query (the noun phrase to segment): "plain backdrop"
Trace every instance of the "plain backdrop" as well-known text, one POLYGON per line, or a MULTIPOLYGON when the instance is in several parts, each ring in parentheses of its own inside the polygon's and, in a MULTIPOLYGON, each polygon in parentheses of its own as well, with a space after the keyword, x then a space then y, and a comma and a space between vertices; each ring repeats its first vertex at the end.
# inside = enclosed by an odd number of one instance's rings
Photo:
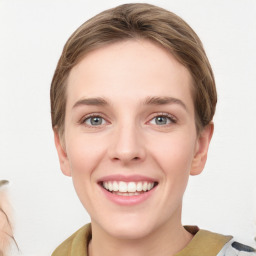
MULTIPOLYGON (((77 198, 73 188, 71 179, 61 175, 51 129, 50 116, 49 89, 52 76, 64 44, 73 31, 86 20, 103 10, 126 2, 124 1, 99 1, 57 0, 53 1, 39 0, 0 0, 0 179, 10 179, 9 192, 15 215, 15 236, 23 256, 50 255, 54 248, 73 232, 91 220, 77 198)), ((217 0, 213 1, 201 0, 162 0, 148 2, 165 8, 176 13, 188 22, 201 38, 214 71, 218 90, 218 104, 215 119, 215 132, 211 145, 206 167, 202 175, 191 177, 184 200, 183 223, 197 225, 202 228, 225 234, 231 234, 243 242, 255 246, 256 226, 256 192, 255 188, 256 176, 256 0, 217 0)))

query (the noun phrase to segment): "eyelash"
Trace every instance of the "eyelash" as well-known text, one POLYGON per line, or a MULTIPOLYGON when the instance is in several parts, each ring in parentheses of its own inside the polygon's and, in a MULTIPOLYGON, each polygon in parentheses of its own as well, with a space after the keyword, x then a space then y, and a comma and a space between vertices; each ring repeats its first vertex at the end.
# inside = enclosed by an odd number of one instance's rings
POLYGON ((92 113, 94 114, 90 114, 83 117, 79 122, 79 124, 85 125, 86 126, 90 128, 98 128, 104 125, 105 124, 95 125, 87 125, 85 122, 90 119, 95 117, 100 118, 106 122, 107 124, 108 122, 104 116, 102 114, 98 113, 92 113))
MULTIPOLYGON (((147 122, 150 122, 156 118, 159 117, 163 117, 169 119, 170 123, 168 124, 164 124, 161 126, 166 126, 177 123, 177 118, 176 118, 172 115, 168 113, 158 113, 154 114, 153 118, 152 118, 147 122)), ((154 125, 160 126, 162 125, 158 125, 156 124, 154 125)))
MULTIPOLYGON (((87 125, 85 122, 91 118, 95 117, 100 118, 102 118, 107 124, 108 122, 104 116, 102 114, 98 113, 94 113, 84 116, 79 122, 79 124, 85 125, 90 128, 97 128, 101 127, 106 124, 94 125, 87 125)), ((154 124, 154 125, 159 126, 168 126, 168 125, 177 123, 177 119, 172 115, 167 113, 155 113, 153 117, 151 118, 150 119, 147 123, 149 123, 153 120, 158 117, 161 117, 168 118, 170 122, 169 124, 165 124, 161 125, 154 124)))

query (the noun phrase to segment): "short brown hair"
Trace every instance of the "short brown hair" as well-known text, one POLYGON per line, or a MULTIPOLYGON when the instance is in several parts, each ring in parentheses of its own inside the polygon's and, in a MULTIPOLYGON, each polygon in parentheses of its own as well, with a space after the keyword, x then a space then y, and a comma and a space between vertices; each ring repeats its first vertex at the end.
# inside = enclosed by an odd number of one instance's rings
POLYGON ((198 131, 210 123, 214 114, 217 101, 217 96, 214 77, 211 67, 200 40, 198 36, 186 22, 173 13, 159 7, 148 4, 125 4, 105 11, 88 20, 77 29, 71 36, 66 43, 54 74, 52 81, 50 94, 51 98, 51 105, 52 127, 57 129, 61 135, 64 131, 64 126, 66 102, 66 94, 67 80, 70 70, 89 52, 102 46, 119 41, 137 38, 145 39, 154 42, 168 50, 176 59, 188 69, 193 79, 193 96, 195 111, 195 122, 198 131))

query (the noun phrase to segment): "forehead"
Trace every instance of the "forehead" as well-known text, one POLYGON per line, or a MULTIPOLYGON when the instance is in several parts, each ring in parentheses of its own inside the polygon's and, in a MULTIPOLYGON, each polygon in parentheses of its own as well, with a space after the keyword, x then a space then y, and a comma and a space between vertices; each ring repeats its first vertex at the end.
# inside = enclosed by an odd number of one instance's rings
POLYGON ((134 99, 134 95, 137 99, 147 96, 169 96, 179 98, 185 98, 188 103, 193 105, 192 100, 192 79, 190 74, 186 67, 181 64, 166 50, 151 41, 145 40, 128 40, 104 46, 90 52, 72 69, 68 78, 67 97, 67 106, 72 104, 79 99, 86 97, 99 97, 110 98, 115 94, 116 100, 120 99, 125 100, 134 99))

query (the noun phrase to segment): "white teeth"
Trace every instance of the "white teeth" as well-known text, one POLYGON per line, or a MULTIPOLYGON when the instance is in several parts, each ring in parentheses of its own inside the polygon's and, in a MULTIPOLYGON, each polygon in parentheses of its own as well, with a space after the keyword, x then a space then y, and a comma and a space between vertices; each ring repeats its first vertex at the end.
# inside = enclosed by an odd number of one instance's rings
POLYGON ((154 186, 154 182, 146 182, 148 181, 140 182, 136 182, 112 181, 104 181, 103 183, 103 187, 108 190, 112 192, 118 192, 114 194, 120 194, 120 193, 125 196, 132 195, 136 195, 141 193, 137 193, 143 191, 145 192, 151 190, 154 186))
POLYGON ((148 183, 146 182, 144 182, 142 187, 143 191, 147 191, 148 187, 148 183))
POLYGON ((137 192, 133 193, 126 193, 118 192, 114 192, 114 194, 125 196, 130 196, 139 195, 141 194, 137 192))
POLYGON ((108 189, 109 191, 113 191, 113 187, 112 183, 108 183, 108 189))
POLYGON ((148 183, 147 189, 150 190, 153 188, 153 184, 152 183, 148 183))
POLYGON ((113 183, 113 191, 118 191, 119 187, 118 188, 118 184, 115 180, 113 183))
POLYGON ((128 185, 128 189, 127 187, 128 192, 135 192, 136 190, 136 183, 134 182, 129 182, 128 185))
POLYGON ((142 182, 138 182, 137 185, 137 191, 140 191, 138 192, 142 191, 142 182))
POLYGON ((103 182, 103 187, 108 190, 108 182, 103 182))
POLYGON ((123 193, 127 192, 127 183, 123 182, 119 182, 119 192, 125 192, 123 193))

